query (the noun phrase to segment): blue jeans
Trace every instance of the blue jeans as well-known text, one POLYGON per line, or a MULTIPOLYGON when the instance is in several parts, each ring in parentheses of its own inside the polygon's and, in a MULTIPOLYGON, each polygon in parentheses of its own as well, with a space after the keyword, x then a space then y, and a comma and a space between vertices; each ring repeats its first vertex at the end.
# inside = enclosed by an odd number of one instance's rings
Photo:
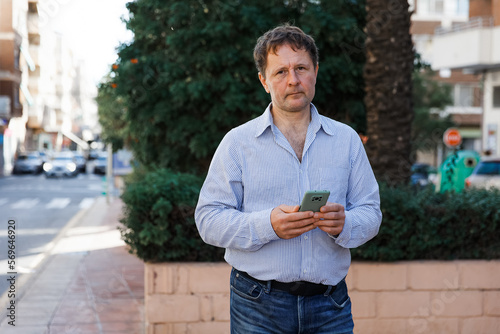
POLYGON ((230 297, 231 334, 266 334, 270 333, 289 334, 323 333, 328 334, 341 334, 353 333, 353 323, 351 311, 351 304, 344 279, 340 282, 334 292, 330 295, 298 296, 280 290, 272 289, 270 283, 265 284, 239 275, 232 269, 230 283, 231 293, 230 297))

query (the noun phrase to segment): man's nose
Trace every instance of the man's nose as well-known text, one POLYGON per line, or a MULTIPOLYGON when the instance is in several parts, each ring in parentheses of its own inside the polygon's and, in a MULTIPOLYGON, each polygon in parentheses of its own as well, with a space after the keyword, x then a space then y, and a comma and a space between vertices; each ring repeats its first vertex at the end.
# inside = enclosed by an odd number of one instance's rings
POLYGON ((299 77, 296 72, 295 70, 291 70, 290 72, 289 70, 288 80, 288 84, 291 85, 296 85, 301 82, 300 81, 299 77))

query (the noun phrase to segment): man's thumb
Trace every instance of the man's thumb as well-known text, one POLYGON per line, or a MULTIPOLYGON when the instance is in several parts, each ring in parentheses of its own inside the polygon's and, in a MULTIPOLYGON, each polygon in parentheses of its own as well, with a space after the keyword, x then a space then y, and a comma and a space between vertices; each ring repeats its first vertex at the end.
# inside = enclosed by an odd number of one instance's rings
POLYGON ((300 207, 299 205, 292 206, 288 205, 282 205, 281 207, 282 211, 287 213, 298 212, 300 207))

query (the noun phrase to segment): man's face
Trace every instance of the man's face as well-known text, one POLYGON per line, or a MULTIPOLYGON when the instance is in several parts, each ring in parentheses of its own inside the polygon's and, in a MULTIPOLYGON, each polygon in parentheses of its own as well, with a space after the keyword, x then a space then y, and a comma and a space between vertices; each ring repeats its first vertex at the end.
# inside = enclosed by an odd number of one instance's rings
POLYGON ((265 72, 265 77, 259 72, 259 78, 266 91, 271 94, 273 106, 273 111, 282 112, 296 112, 309 111, 309 106, 315 94, 315 88, 318 66, 314 67, 312 60, 307 51, 298 48, 295 52, 288 44, 278 47, 275 54, 269 53, 267 59, 267 66, 265 72))

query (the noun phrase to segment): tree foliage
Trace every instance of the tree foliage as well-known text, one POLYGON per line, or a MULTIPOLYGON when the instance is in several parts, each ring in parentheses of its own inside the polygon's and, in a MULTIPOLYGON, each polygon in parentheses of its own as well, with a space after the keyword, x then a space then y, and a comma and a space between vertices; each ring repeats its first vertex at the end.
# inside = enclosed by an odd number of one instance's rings
MULTIPOLYGON (((284 22, 295 24, 314 37, 320 50, 320 69, 314 102, 322 114, 348 123, 363 132, 365 125, 363 101, 364 94, 362 72, 364 57, 363 52, 347 52, 345 46, 362 45, 364 36, 359 34, 365 22, 364 1, 347 1, 341 0, 320 2, 300 1, 255 0, 250 2, 234 0, 218 1, 185 0, 181 1, 139 0, 127 4, 130 14, 127 26, 135 35, 132 43, 120 46, 118 67, 113 73, 112 83, 117 87, 110 96, 121 97, 127 107, 123 116, 127 126, 127 141, 141 165, 169 168, 184 172, 205 172, 217 145, 228 130, 261 114, 270 100, 258 80, 252 54, 256 39, 266 31, 284 22)), ((104 95, 110 92, 102 89, 104 95)))
POLYGON ((431 70, 430 66, 426 64, 422 64, 413 72, 413 96, 415 117, 413 121, 412 134, 411 140, 413 152, 419 151, 428 151, 435 150, 438 143, 442 143, 443 134, 447 128, 452 127, 454 124, 449 115, 441 117, 440 112, 447 106, 453 103, 451 91, 452 87, 448 84, 437 81, 435 72, 431 70))
POLYGON ((103 140, 108 143, 112 144, 113 149, 116 150, 123 148, 127 141, 128 133, 128 124, 126 118, 126 107, 124 103, 124 99, 116 94, 115 90, 110 85, 111 78, 108 75, 98 87, 98 94, 96 100, 99 107, 98 108, 99 121, 103 130, 101 135, 103 140))

